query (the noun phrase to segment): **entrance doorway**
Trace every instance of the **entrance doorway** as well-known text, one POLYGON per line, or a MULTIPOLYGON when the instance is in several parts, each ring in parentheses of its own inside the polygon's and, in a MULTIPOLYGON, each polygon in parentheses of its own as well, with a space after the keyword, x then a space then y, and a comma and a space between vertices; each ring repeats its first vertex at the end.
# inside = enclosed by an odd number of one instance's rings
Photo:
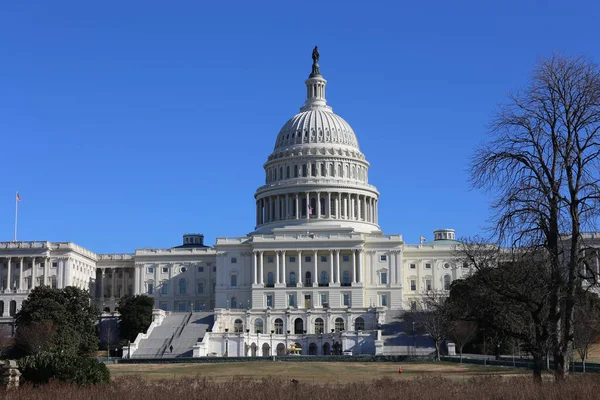
POLYGON ((305 302, 305 303, 304 307, 308 309, 312 308, 312 301, 311 296, 312 295, 308 294, 304 296, 305 302))

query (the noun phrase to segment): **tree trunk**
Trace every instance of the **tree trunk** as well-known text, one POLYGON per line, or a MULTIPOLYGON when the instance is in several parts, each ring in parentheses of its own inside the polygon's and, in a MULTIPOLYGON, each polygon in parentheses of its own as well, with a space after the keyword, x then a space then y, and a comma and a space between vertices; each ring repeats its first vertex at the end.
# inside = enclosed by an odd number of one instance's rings
POLYGON ((533 359, 533 381, 541 385, 542 381, 543 359, 543 356, 539 353, 532 353, 533 359))
POLYGON ((463 357, 463 350, 462 345, 459 349, 460 358, 460 362, 462 365, 463 357))
POLYGON ((436 350, 436 361, 440 361, 440 345, 436 340, 435 344, 436 350))
POLYGON ((568 375, 569 369, 568 360, 565 353, 556 351, 554 355, 554 359, 555 381, 559 382, 565 379, 568 375))

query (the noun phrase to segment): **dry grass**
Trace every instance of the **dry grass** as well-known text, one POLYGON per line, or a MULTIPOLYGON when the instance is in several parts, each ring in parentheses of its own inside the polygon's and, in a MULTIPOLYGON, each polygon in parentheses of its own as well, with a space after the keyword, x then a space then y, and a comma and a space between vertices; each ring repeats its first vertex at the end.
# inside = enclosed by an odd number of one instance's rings
POLYGON ((227 381, 233 377, 248 380, 260 380, 266 378, 277 378, 287 381, 294 379, 304 382, 324 384, 369 381, 384 378, 397 379, 411 379, 424 376, 434 376, 455 379, 468 379, 476 376, 487 375, 500 375, 504 376, 530 374, 528 370, 499 367, 484 367, 465 364, 445 363, 407 363, 403 364, 389 363, 325 362, 279 362, 265 361, 265 362, 198 364, 124 364, 110 365, 111 376, 116 377, 127 375, 138 375, 145 379, 152 380, 185 377, 197 377, 208 378, 214 381, 227 381), (398 373, 398 368, 402 366, 403 374, 398 373))
POLYGON ((413 379, 400 379, 385 378, 374 381, 362 381, 334 384, 315 384, 303 382, 295 383, 274 379, 250 380, 235 377, 227 381, 214 381, 202 378, 183 378, 151 381, 135 376, 123 376, 115 379, 111 384, 92 387, 77 387, 70 385, 55 383, 37 388, 27 386, 1 393, 0 398, 15 400, 45 400, 52 399, 69 400, 73 399, 110 400, 125 399, 129 400, 200 399, 223 400, 239 399, 250 400, 277 400, 281 399, 298 400, 309 398, 313 400, 394 399, 413 400, 428 400, 451 399, 472 400, 489 399, 534 400, 596 399, 600 390, 600 375, 586 375, 572 378, 560 385, 551 383, 535 385, 529 377, 508 378, 494 377, 477 377, 467 381, 460 381, 438 377, 424 377, 413 379))

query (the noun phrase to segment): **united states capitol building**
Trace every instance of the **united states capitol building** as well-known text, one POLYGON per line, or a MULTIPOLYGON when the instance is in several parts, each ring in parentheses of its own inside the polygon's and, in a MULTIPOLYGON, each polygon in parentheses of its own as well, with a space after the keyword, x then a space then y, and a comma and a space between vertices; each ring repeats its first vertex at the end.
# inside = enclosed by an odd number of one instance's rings
POLYGON ((97 306, 106 312, 114 312, 121 296, 145 294, 154 298, 156 310, 151 328, 126 350, 129 357, 160 357, 170 345, 172 355, 197 356, 264 356, 294 352, 302 354, 384 354, 386 345, 378 328, 392 316, 412 308, 425 292, 431 290, 448 290, 452 281, 468 273, 468 269, 455 263, 453 251, 457 243, 453 229, 436 229, 430 241, 422 240, 417 244, 406 244, 400 234, 384 234, 380 229, 378 216, 379 192, 369 181, 369 162, 360 149, 357 137, 350 125, 326 103, 326 81, 320 72, 318 52, 314 52, 311 73, 306 81, 306 100, 300 111, 286 122, 275 139, 274 149, 264 163, 265 183, 255 191, 256 223, 253 232, 245 236, 217 238, 213 246, 205 246, 202 234, 185 234, 181 245, 170 248, 137 249, 133 254, 96 254, 71 242, 0 242, 0 322, 9 323, 32 288, 41 285, 63 288, 70 285, 89 290, 97 306))

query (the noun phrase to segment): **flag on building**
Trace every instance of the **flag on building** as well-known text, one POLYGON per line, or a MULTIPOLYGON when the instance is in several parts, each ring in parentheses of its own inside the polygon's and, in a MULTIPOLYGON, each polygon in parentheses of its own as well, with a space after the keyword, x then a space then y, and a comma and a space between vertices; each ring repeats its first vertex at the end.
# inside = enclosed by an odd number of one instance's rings
POLYGON ((16 193, 16 200, 19 202, 21 202, 21 195, 20 197, 18 190, 16 193))
POLYGON ((308 215, 309 213, 309 217, 311 215, 313 215, 313 209, 311 206, 309 209, 308 215))

